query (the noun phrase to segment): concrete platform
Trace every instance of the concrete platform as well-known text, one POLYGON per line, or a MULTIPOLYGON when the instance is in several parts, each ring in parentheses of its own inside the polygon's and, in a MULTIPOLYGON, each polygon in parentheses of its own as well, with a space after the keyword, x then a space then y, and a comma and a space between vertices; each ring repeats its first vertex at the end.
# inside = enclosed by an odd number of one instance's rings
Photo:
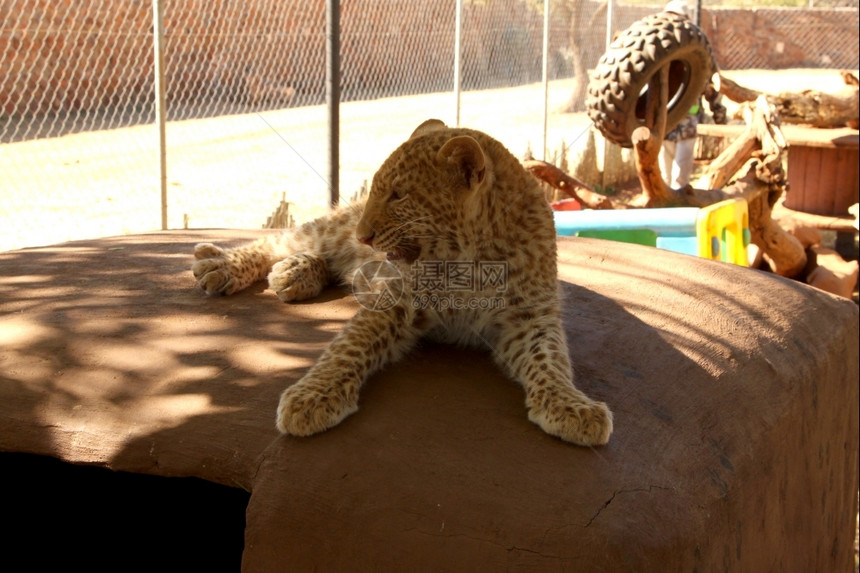
POLYGON ((852 570, 858 483, 858 310, 855 303, 761 272, 636 245, 585 239, 560 239, 560 262, 569 345, 580 387, 614 409, 616 430, 608 446, 593 450, 571 446, 544 434, 526 419, 521 389, 501 375, 485 352, 425 344, 402 362, 371 378, 363 392, 359 412, 331 431, 305 440, 278 436, 273 416, 280 390, 298 379, 357 307, 343 290, 331 289, 313 302, 285 306, 262 284, 232 297, 208 298, 197 289, 190 273, 192 245, 203 240, 236 244, 263 231, 187 231, 128 236, 0 253, 0 450, 39 453, 72 462, 165 476, 193 476, 250 490, 243 571, 417 571, 852 570))

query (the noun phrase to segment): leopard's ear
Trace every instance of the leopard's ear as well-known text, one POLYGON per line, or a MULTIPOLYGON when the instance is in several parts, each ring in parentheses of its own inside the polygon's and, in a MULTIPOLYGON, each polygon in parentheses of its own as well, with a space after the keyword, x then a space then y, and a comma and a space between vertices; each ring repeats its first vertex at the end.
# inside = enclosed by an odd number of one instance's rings
POLYGON ((484 181, 486 170, 486 159, 480 144, 473 138, 467 135, 452 137, 442 146, 437 155, 437 160, 444 168, 456 170, 460 174, 462 183, 468 188, 473 189, 484 181))
POLYGON ((421 124, 414 130, 409 139, 413 139, 426 134, 443 129, 447 127, 441 120, 435 119, 428 119, 421 124))

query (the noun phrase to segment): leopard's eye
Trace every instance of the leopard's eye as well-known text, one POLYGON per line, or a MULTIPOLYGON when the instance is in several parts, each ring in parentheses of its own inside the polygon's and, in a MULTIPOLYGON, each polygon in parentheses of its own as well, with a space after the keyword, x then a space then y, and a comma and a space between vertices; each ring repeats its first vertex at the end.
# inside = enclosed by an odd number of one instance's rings
POLYGON ((403 198, 403 194, 396 190, 392 190, 388 198, 388 201, 391 202, 398 201, 403 198))

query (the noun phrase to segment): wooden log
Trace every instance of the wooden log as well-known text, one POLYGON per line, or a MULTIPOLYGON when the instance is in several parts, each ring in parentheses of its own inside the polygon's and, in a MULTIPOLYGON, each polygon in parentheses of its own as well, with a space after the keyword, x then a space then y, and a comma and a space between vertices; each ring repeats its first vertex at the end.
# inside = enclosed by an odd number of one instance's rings
POLYGON ((806 250, 800 241, 781 227, 772 217, 773 208, 788 186, 783 159, 788 145, 780 129, 780 118, 764 95, 760 95, 752 106, 746 106, 744 113, 749 129, 744 133, 753 136, 758 148, 751 153, 752 159, 745 164, 735 183, 724 189, 727 197, 744 197, 748 202, 751 240, 761 251, 764 259, 777 275, 794 278, 803 272, 807 262, 806 250))
POLYGON ((650 79, 646 95, 646 103, 644 119, 644 125, 634 130, 631 138, 634 144, 636 166, 643 193, 643 200, 639 201, 643 207, 663 207, 684 204, 684 202, 665 182, 659 166, 659 154, 664 140, 667 112, 669 67, 665 66, 650 79))
POLYGON ((741 175, 735 183, 725 190, 728 196, 741 196, 746 198, 748 203, 749 223, 751 242, 761 250, 764 258, 775 273, 781 276, 792 278, 800 274, 805 268, 807 261, 805 249, 798 239, 783 229, 772 217, 772 208, 784 191, 784 184, 766 183, 767 173, 772 166, 765 165, 759 160, 753 159, 746 164, 741 175))
POLYGON ((747 129, 722 152, 710 165, 707 175, 699 180, 699 184, 709 189, 715 189, 722 188, 731 178, 748 160, 759 144, 754 131, 747 124, 747 129))
POLYGON ((793 277, 802 272, 806 264, 805 250, 799 241, 780 227, 772 218, 772 208, 788 187, 782 164, 787 145, 779 127, 779 118, 764 95, 757 97, 753 105, 747 105, 743 113, 748 126, 744 134, 719 157, 706 181, 712 183, 709 189, 687 187, 677 190, 668 189, 660 175, 658 157, 662 137, 655 137, 655 132, 647 127, 649 120, 659 126, 659 112, 648 108, 646 115, 646 125, 633 132, 640 180, 648 198, 645 206, 653 207, 683 204, 702 207, 728 198, 739 197, 747 200, 749 207, 749 223, 752 243, 758 247, 774 272, 782 276, 793 277), (737 179, 729 187, 724 185, 737 173, 737 179))
POLYGON ((729 99, 737 103, 750 102, 755 100, 762 93, 748 88, 747 88, 720 74, 719 77, 719 87, 720 93, 729 99))
POLYGON ((593 209, 614 209, 616 205, 607 197, 594 191, 590 186, 578 179, 569 175, 556 166, 541 160, 530 159, 523 162, 524 168, 536 177, 580 202, 583 206, 593 209))
POLYGON ((745 87, 723 76, 720 76, 720 93, 738 103, 753 101, 764 94, 768 102, 776 109, 783 122, 797 124, 807 124, 815 127, 830 128, 847 126, 857 128, 860 115, 860 100, 858 100, 858 79, 849 72, 840 72, 847 85, 837 93, 829 93, 811 89, 800 92, 782 92, 777 95, 765 94, 745 87))

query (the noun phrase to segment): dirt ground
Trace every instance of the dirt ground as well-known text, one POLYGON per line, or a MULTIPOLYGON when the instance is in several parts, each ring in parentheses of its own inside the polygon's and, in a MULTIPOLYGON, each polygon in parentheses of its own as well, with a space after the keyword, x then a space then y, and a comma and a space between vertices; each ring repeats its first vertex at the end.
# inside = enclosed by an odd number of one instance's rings
MULTIPOLYGON (((317 106, 243 115, 174 122, 167 124, 168 228, 260 228, 284 198, 291 203, 290 211, 298 223, 326 213, 328 200, 325 107, 317 106)), ((67 241, 158 230, 162 227, 155 126, 148 125, 0 145, 0 251, 67 241)), ((371 178, 377 166, 424 118, 433 117, 455 124, 454 97, 450 92, 348 103, 341 105, 340 194, 346 200, 371 178)), ((542 116, 543 89, 539 83, 513 88, 462 93, 460 124, 488 132, 507 145, 520 158, 530 148, 536 157, 543 157, 542 116)), ((774 92, 812 87, 827 91, 838 90, 842 80, 833 70, 803 70, 781 71, 748 70, 723 72, 748 87, 774 92)), ((585 113, 567 114, 552 112, 564 103, 573 85, 570 79, 550 83, 547 146, 550 155, 564 146, 572 158, 590 125, 585 113)))

